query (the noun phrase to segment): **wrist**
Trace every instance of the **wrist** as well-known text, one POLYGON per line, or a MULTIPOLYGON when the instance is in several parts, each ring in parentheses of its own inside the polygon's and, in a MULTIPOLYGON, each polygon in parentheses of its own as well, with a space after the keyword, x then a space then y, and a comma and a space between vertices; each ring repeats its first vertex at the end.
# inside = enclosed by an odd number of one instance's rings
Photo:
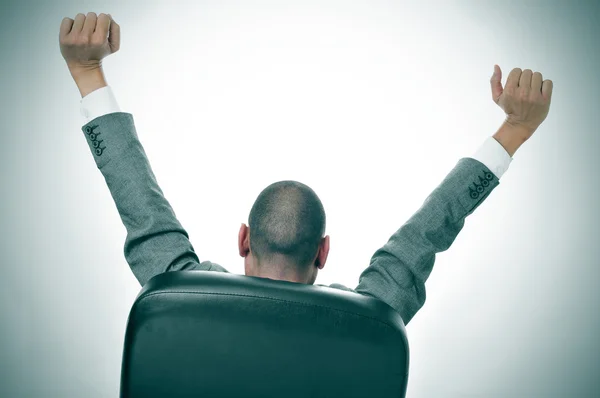
POLYGON ((508 153, 511 158, 519 148, 532 134, 531 130, 523 126, 512 123, 506 119, 498 130, 493 136, 494 139, 499 142, 508 153))
POLYGON ((100 88, 107 86, 103 71, 101 67, 94 68, 69 68, 70 72, 81 94, 82 98, 94 91, 100 88))

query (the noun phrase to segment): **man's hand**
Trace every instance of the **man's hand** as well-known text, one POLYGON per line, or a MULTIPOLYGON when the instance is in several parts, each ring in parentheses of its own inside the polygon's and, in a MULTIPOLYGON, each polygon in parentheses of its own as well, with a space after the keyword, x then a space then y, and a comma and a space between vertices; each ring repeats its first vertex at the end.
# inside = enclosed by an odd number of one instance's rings
POLYGON ((494 72, 490 80, 492 92, 492 97, 495 103, 503 109, 507 116, 507 123, 517 126, 521 126, 528 132, 529 136, 523 138, 528 139, 539 126, 544 121, 548 114, 552 95, 553 83, 550 79, 542 81, 542 74, 538 72, 533 73, 529 68, 523 71, 519 68, 515 68, 510 72, 504 90, 501 83, 502 73, 498 65, 494 65, 494 72))
POLYGON ((63 19, 60 27, 59 40, 61 53, 71 71, 84 71, 100 67, 102 59, 109 55, 118 51, 120 44, 120 28, 118 24, 112 20, 112 16, 102 13, 98 16, 92 12, 88 12, 87 17, 81 13, 76 15, 75 20, 67 17, 63 19))
POLYGON ((76 15, 75 20, 65 17, 62 21, 60 28, 59 39, 61 53, 66 62, 70 72, 76 83, 83 97, 93 91, 106 85, 102 69, 102 59, 118 51, 120 46, 120 28, 110 15, 101 13, 97 17, 95 13, 91 12, 86 15, 80 13, 76 15))
POLYGON ((505 122, 493 137, 506 149, 511 157, 521 144, 528 140, 548 115, 552 95, 553 83, 550 79, 542 81, 542 74, 538 72, 533 73, 529 68, 523 71, 519 68, 515 68, 510 72, 504 89, 501 83, 502 73, 498 65, 494 65, 494 72, 490 80, 492 93, 492 98, 496 104, 502 108, 506 114, 505 122))

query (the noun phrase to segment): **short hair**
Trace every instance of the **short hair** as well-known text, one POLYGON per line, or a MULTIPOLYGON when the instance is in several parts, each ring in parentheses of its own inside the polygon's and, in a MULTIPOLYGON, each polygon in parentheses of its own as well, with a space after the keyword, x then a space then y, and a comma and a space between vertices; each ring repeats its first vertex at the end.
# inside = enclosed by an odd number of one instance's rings
POLYGON ((250 239, 250 247, 258 262, 265 261, 270 261, 275 254, 281 254, 300 269, 307 267, 316 254, 320 241, 324 234, 326 222, 325 212, 321 201, 314 191, 306 185, 296 181, 287 180, 274 183, 265 188, 259 195, 253 205, 249 217, 250 239))

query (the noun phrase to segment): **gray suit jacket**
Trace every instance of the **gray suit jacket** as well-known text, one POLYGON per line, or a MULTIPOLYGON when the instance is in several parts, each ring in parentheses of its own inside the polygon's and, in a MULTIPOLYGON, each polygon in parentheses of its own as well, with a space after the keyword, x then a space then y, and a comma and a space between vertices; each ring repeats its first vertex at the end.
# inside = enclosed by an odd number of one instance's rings
MULTIPOLYGON (((97 165, 106 181, 127 232, 124 248, 124 255, 134 274, 142 286, 153 276, 167 271, 194 270, 228 272, 224 267, 209 261, 200 261, 194 250, 187 233, 178 220, 157 182, 136 131, 132 114, 123 112, 115 112, 98 117, 85 124, 82 128, 97 165)), ((328 287, 352 291, 377 298, 394 308, 407 325, 426 300, 425 282, 431 273, 435 259, 435 254, 447 250, 463 227, 466 217, 472 213, 499 183, 498 178, 482 163, 472 158, 460 158, 457 164, 425 200, 422 206, 394 233, 386 244, 375 252, 368 267, 361 273, 358 286, 354 289, 338 284, 333 284, 328 287)))

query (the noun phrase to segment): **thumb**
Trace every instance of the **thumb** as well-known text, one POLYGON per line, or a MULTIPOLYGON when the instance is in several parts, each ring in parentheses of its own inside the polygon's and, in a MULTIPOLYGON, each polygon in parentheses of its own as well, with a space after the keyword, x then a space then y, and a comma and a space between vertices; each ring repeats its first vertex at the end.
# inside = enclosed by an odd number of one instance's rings
POLYGON ((498 65, 494 65, 494 72, 490 80, 492 93, 492 98, 496 104, 503 92, 503 88, 501 83, 502 73, 500 68, 498 65))
POLYGON ((110 14, 106 14, 109 16, 110 20, 109 35, 108 40, 112 53, 114 53, 118 51, 120 47, 120 26, 115 22, 110 14))

